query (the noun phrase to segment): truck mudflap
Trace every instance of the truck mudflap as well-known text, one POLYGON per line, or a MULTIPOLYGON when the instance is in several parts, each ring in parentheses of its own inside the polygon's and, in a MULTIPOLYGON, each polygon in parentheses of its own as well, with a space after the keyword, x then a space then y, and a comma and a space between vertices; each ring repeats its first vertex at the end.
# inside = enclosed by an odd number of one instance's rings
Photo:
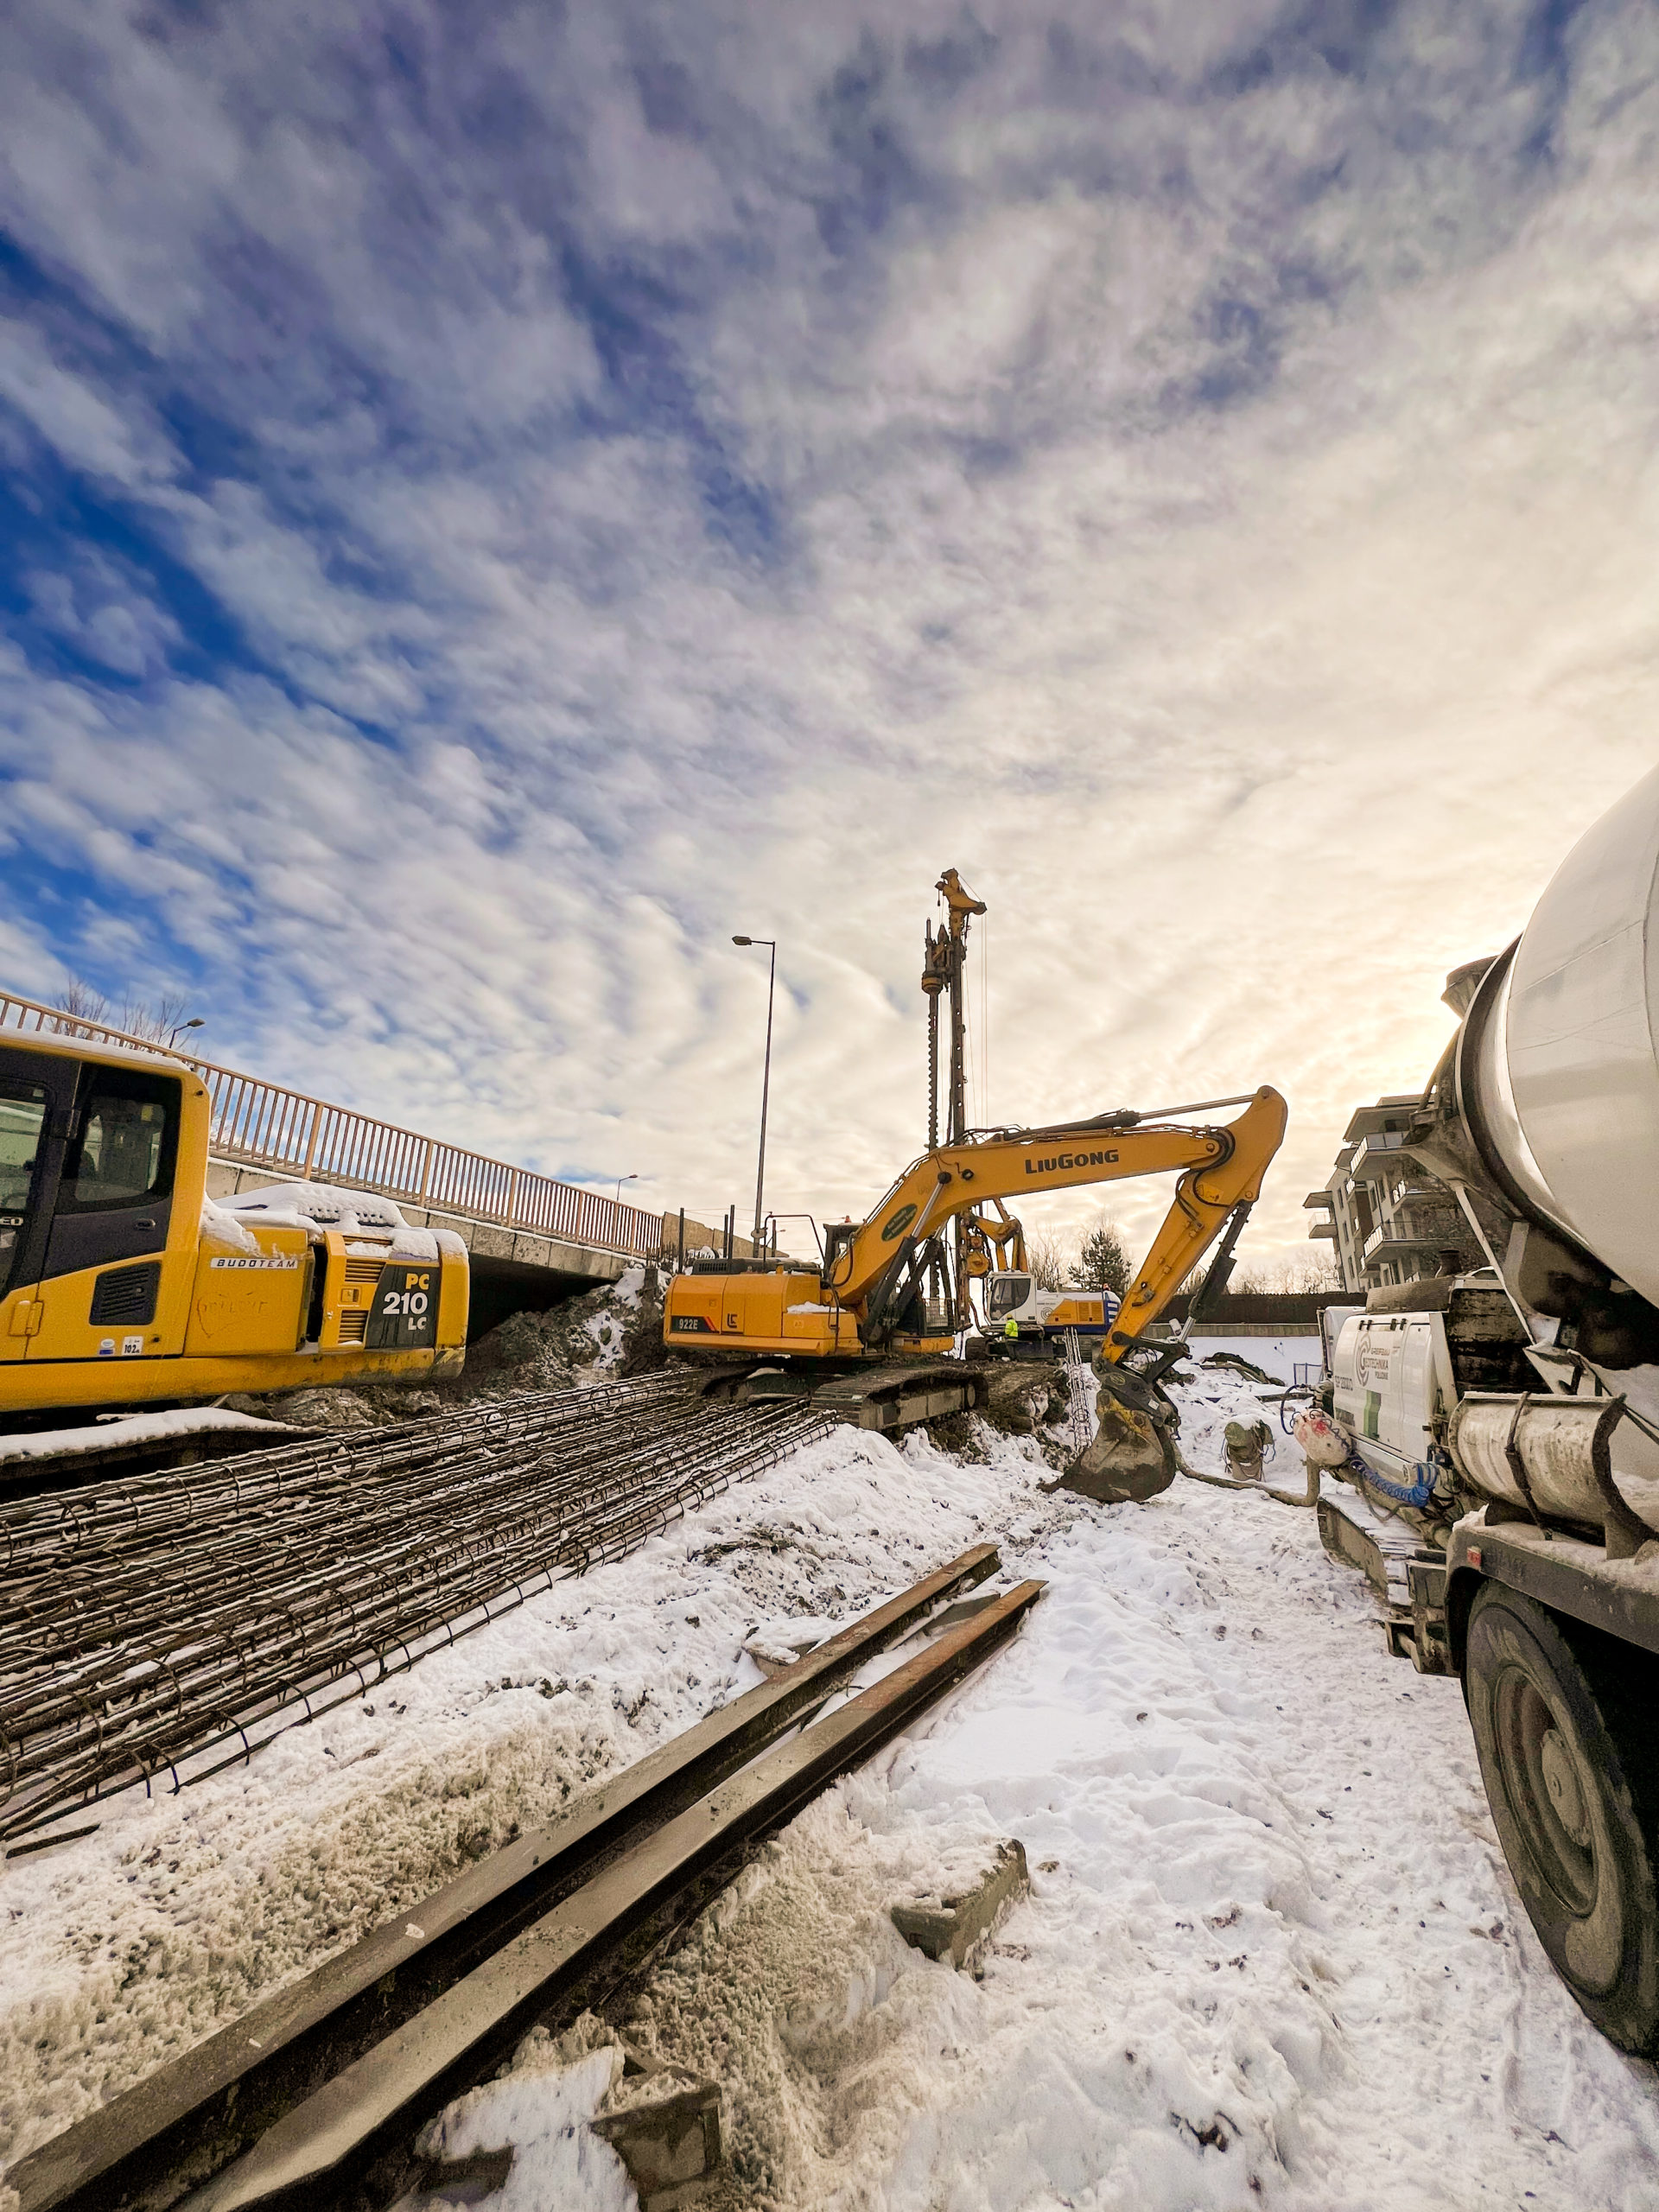
POLYGON ((1493 1580, 1554 1611, 1659 1655, 1659 1538, 1649 1537, 1632 1556, 1610 1558, 1604 1544, 1517 1519, 1502 1518, 1504 1508, 1486 1507, 1456 1523, 1446 1558, 1452 1657, 1459 1671, 1462 1664, 1462 1630, 1480 1580, 1493 1580))

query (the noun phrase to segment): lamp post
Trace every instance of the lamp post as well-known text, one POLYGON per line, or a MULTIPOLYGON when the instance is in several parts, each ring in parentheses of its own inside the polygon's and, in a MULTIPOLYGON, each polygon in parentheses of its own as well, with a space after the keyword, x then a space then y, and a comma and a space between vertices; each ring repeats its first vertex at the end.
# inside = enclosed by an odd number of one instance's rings
POLYGON ((175 1026, 170 1032, 168 1042, 168 1050, 172 1050, 181 1031, 196 1029, 205 1026, 204 1018, 195 1017, 175 1026))
POLYGON ((616 1182, 615 1195, 615 1202, 620 1205, 621 1187, 625 1182, 639 1179, 638 1173, 632 1173, 619 1178, 616 1182))
POLYGON ((766 1040, 754 1222, 752 1243, 758 1256, 762 1237, 765 1157, 769 1089, 770 1052, 772 1039, 777 942, 734 934, 733 943, 739 946, 766 945, 769 950, 768 1007, 766 1040))

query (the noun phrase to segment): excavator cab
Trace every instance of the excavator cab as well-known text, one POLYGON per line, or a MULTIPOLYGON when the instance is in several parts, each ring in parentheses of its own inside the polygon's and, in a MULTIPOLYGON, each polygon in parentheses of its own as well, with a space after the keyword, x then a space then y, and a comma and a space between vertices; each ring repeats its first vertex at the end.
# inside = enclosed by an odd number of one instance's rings
POLYGON ((354 1235, 246 1193, 233 1214, 205 1209, 211 1117, 209 1094, 195 1070, 157 1050, 79 1038, 72 1033, 10 1039, 0 1046, 0 1421, 66 1408, 181 1401, 369 1376, 388 1380, 456 1372, 464 1352, 468 1275, 464 1247, 447 1233, 359 1220, 354 1235))
POLYGON ((1007 1319, 1028 1301, 1032 1288, 1032 1279, 1029 1274, 1009 1271, 991 1277, 986 1287, 987 1322, 992 1327, 1000 1327, 1007 1319))

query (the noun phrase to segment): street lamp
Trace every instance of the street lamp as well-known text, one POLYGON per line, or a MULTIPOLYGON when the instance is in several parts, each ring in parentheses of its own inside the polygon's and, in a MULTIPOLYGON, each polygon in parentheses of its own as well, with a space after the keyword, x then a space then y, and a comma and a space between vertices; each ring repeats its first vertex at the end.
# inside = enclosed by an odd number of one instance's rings
POLYGON ((732 942, 739 947, 766 945, 770 950, 767 1015, 754 1222, 752 1243, 755 1254, 759 1254, 762 1235, 765 1155, 769 1087, 770 1052, 772 1039, 777 942, 734 934, 732 942))
POLYGON ((196 1029, 205 1026, 204 1018, 196 1017, 175 1026, 169 1034, 167 1049, 171 1050, 181 1031, 196 1029))
POLYGON ((615 1195, 615 1202, 620 1205, 620 1190, 625 1182, 639 1179, 638 1173, 632 1173, 619 1178, 616 1184, 615 1195))

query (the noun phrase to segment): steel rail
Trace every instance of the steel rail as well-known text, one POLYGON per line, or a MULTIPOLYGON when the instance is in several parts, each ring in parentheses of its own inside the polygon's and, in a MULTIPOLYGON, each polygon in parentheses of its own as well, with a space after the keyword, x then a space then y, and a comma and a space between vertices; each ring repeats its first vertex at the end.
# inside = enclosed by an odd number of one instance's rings
POLYGON ((143 1478, 142 1498, 51 1498, 0 1509, 10 1544, 0 1574, 0 1836, 13 1837, 137 1782, 175 1787, 228 1745, 238 1758, 283 1729, 327 1710, 567 1577, 628 1551, 679 1514, 829 1428, 830 1417, 796 1407, 712 1407, 692 1389, 656 1378, 599 1392, 556 1393, 410 1426, 419 1433, 275 1448, 231 1475, 211 1471, 218 1516, 168 1499, 166 1478, 143 1478))
POLYGON ((6 2177, 24 2212, 160 2212, 192 2190, 191 2212, 247 2204, 331 2204, 348 2183, 353 2201, 388 2202, 408 2179, 410 2139, 421 2120, 493 2064, 536 2017, 563 2020, 627 1979, 763 1840, 830 1780, 879 1747, 1013 1633, 1043 1586, 1033 1582, 992 1600, 840 1711, 773 1750, 784 1732, 816 1713, 878 1651, 915 1630, 946 1599, 997 1570, 994 1547, 977 1546, 671 1742, 591 1790, 557 1822, 510 1845, 162 2067, 14 2165, 6 2177))

